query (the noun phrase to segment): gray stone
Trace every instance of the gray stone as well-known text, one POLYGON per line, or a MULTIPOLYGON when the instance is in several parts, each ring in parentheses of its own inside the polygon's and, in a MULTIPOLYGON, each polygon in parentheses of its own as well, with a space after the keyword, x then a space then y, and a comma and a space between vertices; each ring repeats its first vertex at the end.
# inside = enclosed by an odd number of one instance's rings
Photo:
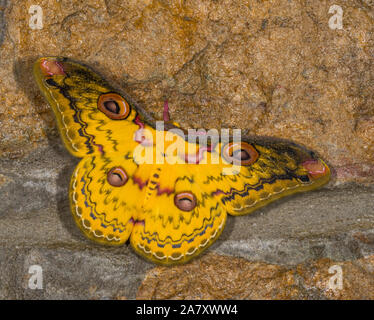
POLYGON ((0 47, 3 42, 4 38, 4 37, 6 30, 6 23, 4 15, 4 11, 7 6, 8 2, 7 0, 0 0, 0 47))
MULTIPOLYGON (((84 238, 74 223, 70 213, 67 193, 70 176, 77 161, 60 147, 41 149, 23 160, 5 160, 0 163, 0 299, 92 299, 135 298, 139 286, 146 272, 155 266, 136 255, 127 245, 121 248, 108 248, 97 245, 84 238), (31 265, 40 265, 43 270, 43 290, 30 290, 28 283, 30 278, 29 269, 31 265)), ((248 216, 236 217, 229 217, 227 225, 219 240, 209 250, 226 255, 240 257, 253 261, 261 261, 289 266, 314 259, 328 257, 337 260, 350 260, 374 254, 374 188, 367 188, 350 185, 344 187, 323 189, 282 199, 248 216)))

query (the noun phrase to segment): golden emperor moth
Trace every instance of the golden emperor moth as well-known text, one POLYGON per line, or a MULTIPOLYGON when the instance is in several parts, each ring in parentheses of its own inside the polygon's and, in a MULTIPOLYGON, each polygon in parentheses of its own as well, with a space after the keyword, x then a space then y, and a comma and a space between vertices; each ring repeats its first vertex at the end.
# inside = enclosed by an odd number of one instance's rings
MULTIPOLYGON (((277 199, 299 192, 316 189, 329 181, 330 169, 315 153, 293 143, 262 138, 243 138, 239 141, 221 140, 204 148, 198 141, 192 143, 180 134, 158 130, 153 120, 90 68, 66 58, 56 57, 44 57, 35 62, 34 73, 37 83, 54 111, 59 132, 66 147, 72 155, 81 158, 71 177, 69 195, 72 214, 77 225, 86 237, 101 244, 119 246, 129 241, 137 253, 153 262, 168 265, 183 263, 198 255, 216 240, 224 228, 227 215, 245 215, 277 199), (177 142, 183 147, 184 153, 171 146, 177 142), (144 161, 144 152, 148 157, 162 161, 144 161), (237 170, 228 175, 225 171, 235 166, 237 170), (139 146, 143 148, 141 152, 135 152, 139 146), (154 141, 162 141, 161 146, 154 141), (218 158, 218 163, 210 160, 218 158)), ((169 128, 179 128, 178 124, 169 122, 169 128)))

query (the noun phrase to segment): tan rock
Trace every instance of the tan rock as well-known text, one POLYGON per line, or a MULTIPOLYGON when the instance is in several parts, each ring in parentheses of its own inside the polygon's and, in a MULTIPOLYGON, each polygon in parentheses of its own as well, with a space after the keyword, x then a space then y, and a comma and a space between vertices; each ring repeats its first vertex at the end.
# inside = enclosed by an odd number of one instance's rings
POLYGON ((216 255, 209 252, 200 259, 195 260, 189 264, 171 268, 165 267, 156 267, 148 272, 137 294, 137 299, 374 299, 374 255, 354 261, 336 262, 326 258, 308 263, 304 263, 292 268, 260 262, 250 262, 243 259, 216 255), (334 266, 342 272, 342 287, 338 287, 338 282, 330 283, 332 277, 336 276, 336 269, 328 270, 334 266))
POLYGON ((0 187, 1 187, 6 184, 12 181, 11 180, 9 177, 5 176, 2 174, 0 174, 0 187))
POLYGON ((45 0, 37 2, 43 10, 43 30, 33 30, 27 25, 31 16, 27 9, 36 2, 15 0, 4 8, 5 29, 0 50, 0 157, 7 158, 21 157, 36 148, 48 144, 48 138, 56 135, 52 112, 36 88, 31 72, 32 62, 39 56, 54 55, 71 57, 93 66, 109 80, 126 90, 132 98, 154 115, 160 117, 164 99, 169 99, 172 117, 186 127, 205 128, 237 127, 245 129, 249 134, 275 136, 293 140, 319 152, 334 168, 338 182, 353 181, 364 183, 374 182, 374 78, 374 18, 372 1, 343 0, 338 3, 343 8, 343 30, 331 30, 328 25, 331 1, 228 1, 158 1, 148 0, 123 2, 118 0, 59 1, 45 0))

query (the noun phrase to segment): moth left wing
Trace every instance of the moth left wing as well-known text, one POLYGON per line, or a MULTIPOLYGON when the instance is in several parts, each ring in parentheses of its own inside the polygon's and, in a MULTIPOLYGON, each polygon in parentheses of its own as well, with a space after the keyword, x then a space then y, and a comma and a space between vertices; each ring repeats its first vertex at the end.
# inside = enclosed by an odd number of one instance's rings
POLYGON ((55 114, 59 131, 66 148, 75 156, 82 157, 89 155, 119 152, 125 153, 134 148, 137 144, 134 140, 134 133, 139 127, 135 122, 138 113, 123 96, 117 92, 100 76, 87 66, 62 57, 42 57, 34 65, 34 74, 40 89, 47 99, 55 114))

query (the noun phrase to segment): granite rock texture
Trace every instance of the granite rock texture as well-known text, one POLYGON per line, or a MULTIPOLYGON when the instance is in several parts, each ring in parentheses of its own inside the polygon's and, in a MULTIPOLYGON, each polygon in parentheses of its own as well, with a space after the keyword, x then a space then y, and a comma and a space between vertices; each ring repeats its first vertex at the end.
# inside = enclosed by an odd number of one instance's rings
POLYGON ((322 259, 298 265, 292 268, 258 262, 250 262, 243 259, 221 256, 213 254, 209 254, 200 259, 195 261, 188 265, 171 268, 160 267, 150 270, 147 274, 137 294, 137 299, 256 299, 288 299, 316 299, 320 300, 331 299, 374 299, 374 272, 373 268, 374 256, 347 262, 335 262, 328 259, 322 259), (336 274, 333 269, 329 272, 332 266, 340 268, 343 279, 341 287, 330 283, 330 278, 336 274))
POLYGON ((165 0, 134 0, 40 1, 0 0, 0 298, 5 299, 162 299, 201 298, 216 299, 373 299, 374 285, 374 96, 374 3, 368 0, 313 1, 291 0, 270 1, 216 0, 171 1, 165 0), (157 267, 136 256, 129 247, 114 249, 102 248, 84 239, 72 221, 67 198, 69 178, 77 161, 64 150, 58 136, 52 111, 38 90, 32 75, 32 65, 39 56, 68 56, 92 66, 156 118, 161 118, 163 101, 168 98, 172 118, 187 128, 242 128, 246 134, 272 136, 293 140, 318 152, 333 168, 333 180, 327 188, 279 201, 249 216, 230 218, 221 238, 205 255, 187 265, 170 268, 157 267), (43 290, 30 290, 28 268, 34 263, 43 267, 44 285, 43 290), (337 264, 343 269, 343 289, 331 290, 326 286, 331 276, 327 269, 337 264), (343 29, 329 29, 329 7, 336 4, 343 8, 343 29), (31 29, 29 7, 37 4, 43 9, 43 29, 31 29))

